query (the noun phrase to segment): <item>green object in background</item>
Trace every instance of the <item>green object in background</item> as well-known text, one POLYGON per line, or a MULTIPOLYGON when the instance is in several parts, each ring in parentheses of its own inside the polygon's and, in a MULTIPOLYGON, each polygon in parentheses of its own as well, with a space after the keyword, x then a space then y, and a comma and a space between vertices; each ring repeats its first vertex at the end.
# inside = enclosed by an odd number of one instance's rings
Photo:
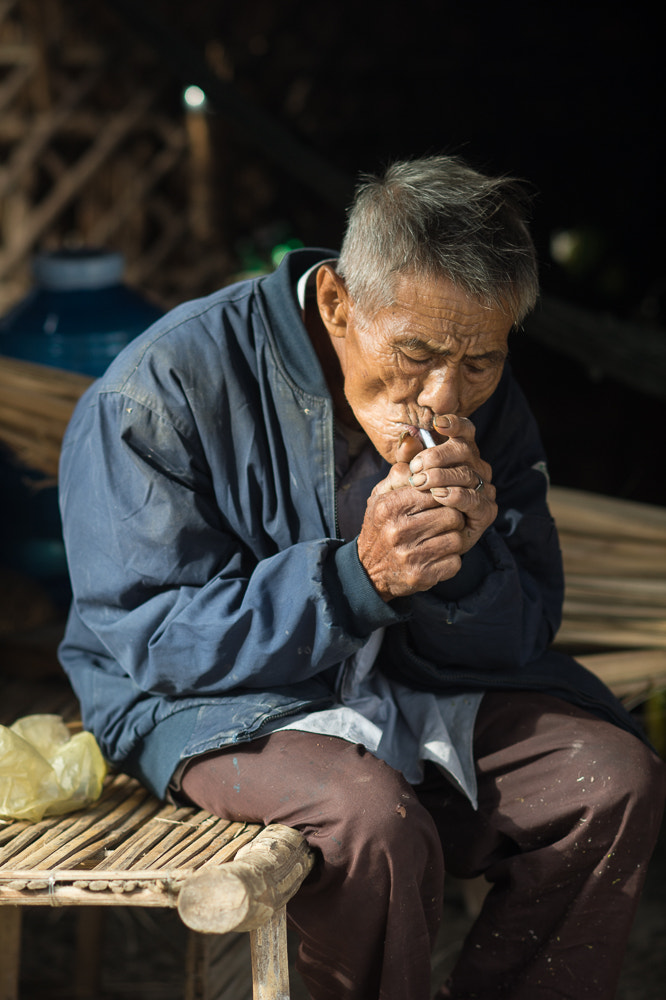
POLYGON ((299 249, 303 247, 302 241, 296 238, 291 238, 273 247, 271 253, 271 261, 274 268, 277 268, 285 255, 292 250, 299 249))

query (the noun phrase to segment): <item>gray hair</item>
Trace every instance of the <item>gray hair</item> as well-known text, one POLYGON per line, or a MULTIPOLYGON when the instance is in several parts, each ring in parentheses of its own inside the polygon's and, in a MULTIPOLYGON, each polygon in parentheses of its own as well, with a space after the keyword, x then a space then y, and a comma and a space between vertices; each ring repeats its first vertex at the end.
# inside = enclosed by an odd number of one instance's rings
POLYGON ((348 293, 363 317, 369 319, 377 310, 392 304, 396 274, 407 274, 417 279, 443 276, 489 307, 504 309, 517 325, 534 306, 538 293, 538 272, 534 246, 525 221, 530 200, 523 183, 507 176, 495 178, 479 173, 454 156, 432 156, 393 164, 381 175, 362 175, 349 214, 337 269, 346 284, 348 293))

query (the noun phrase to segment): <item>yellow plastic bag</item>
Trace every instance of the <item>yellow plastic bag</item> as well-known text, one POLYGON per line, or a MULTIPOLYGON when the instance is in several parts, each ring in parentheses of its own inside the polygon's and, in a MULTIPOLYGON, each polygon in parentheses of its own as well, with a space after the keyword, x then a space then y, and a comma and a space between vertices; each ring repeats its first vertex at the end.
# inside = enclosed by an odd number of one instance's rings
POLYGON ((107 767, 92 733, 82 732, 72 736, 62 719, 55 715, 31 715, 19 719, 10 727, 0 726, 0 817, 27 820, 35 822, 49 815, 58 815, 83 808, 99 798, 107 767))

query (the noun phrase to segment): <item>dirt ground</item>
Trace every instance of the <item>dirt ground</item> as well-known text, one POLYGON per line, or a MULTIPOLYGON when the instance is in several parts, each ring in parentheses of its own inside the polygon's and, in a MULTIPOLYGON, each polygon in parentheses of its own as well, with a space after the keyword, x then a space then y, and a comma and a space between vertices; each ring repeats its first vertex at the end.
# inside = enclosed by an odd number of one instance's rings
MULTIPOLYGON (((105 911, 104 937, 98 985, 91 994, 94 1000, 176 1000, 184 994, 187 933, 174 911, 111 908, 105 911)), ((88 910, 46 909, 27 910, 24 918, 21 993, 22 1000, 71 1000, 74 996, 74 970, 76 958, 77 913, 85 921, 88 910)), ((651 863, 647 882, 629 944, 620 985, 615 1000, 664 1000, 666 991, 666 821, 651 863)), ((227 936, 215 968, 215 988, 208 1000, 248 1000, 251 996, 247 937, 227 936)), ((447 897, 442 931, 435 954, 435 981, 452 963, 469 924, 459 892, 452 885, 447 897)), ((306 1000, 307 996, 298 978, 293 976, 292 1000, 306 1000)))

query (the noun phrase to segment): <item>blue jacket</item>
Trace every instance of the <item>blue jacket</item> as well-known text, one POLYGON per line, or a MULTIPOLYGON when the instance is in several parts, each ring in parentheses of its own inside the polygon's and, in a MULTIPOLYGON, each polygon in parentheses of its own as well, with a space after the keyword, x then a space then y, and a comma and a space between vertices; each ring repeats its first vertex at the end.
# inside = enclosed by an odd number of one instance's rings
POLYGON ((78 403, 63 444, 60 477, 61 511, 74 599, 59 657, 81 703, 85 726, 93 731, 107 759, 136 775, 161 796, 180 760, 222 745, 252 739, 271 720, 334 702, 337 669, 378 627, 387 627, 378 666, 407 684, 441 690, 532 688, 559 694, 635 730, 633 719, 594 676, 563 654, 548 649, 560 621, 563 579, 557 535, 546 505, 545 459, 533 418, 508 368, 492 398, 473 415, 481 454, 492 464, 500 511, 497 520, 465 558, 459 575, 428 592, 387 604, 376 594, 358 558, 355 540, 336 537, 333 405, 293 293, 299 275, 331 252, 307 250, 289 254, 274 274, 230 286, 208 297, 179 306, 131 343, 78 403))

